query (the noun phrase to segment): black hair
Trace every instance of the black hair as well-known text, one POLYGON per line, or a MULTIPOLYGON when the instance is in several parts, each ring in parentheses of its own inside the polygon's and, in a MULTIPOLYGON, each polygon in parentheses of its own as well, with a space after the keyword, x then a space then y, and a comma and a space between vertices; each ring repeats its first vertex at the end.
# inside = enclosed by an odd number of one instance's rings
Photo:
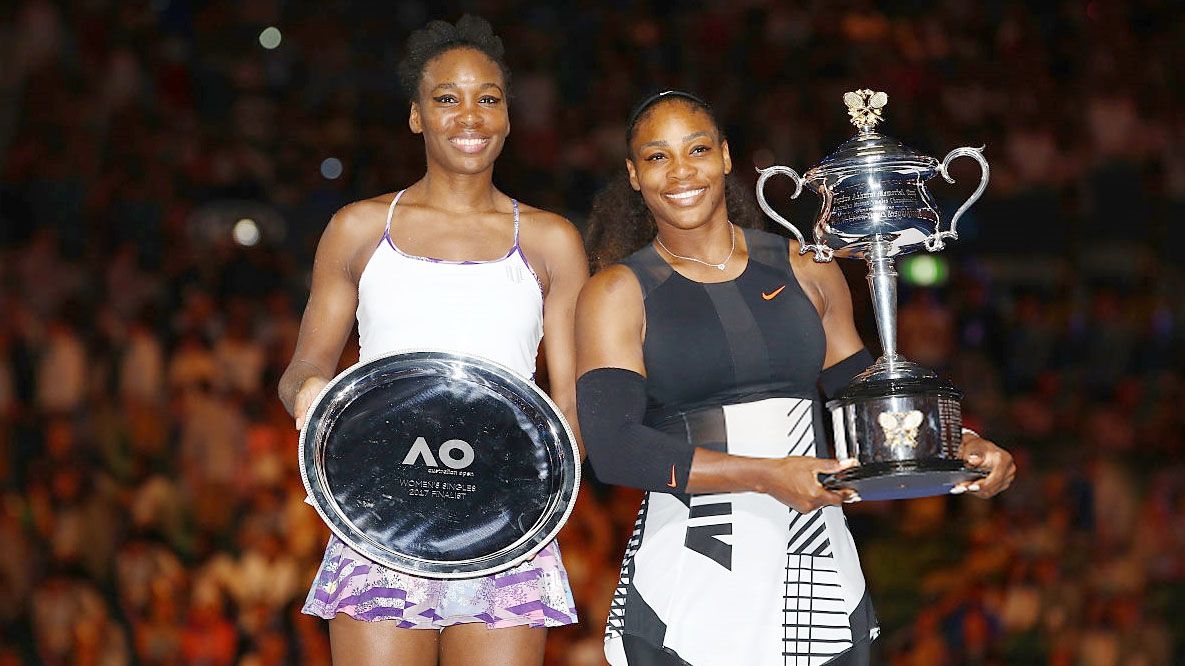
POLYGON ((419 88, 426 66, 435 58, 454 49, 467 48, 476 50, 490 58, 501 70, 505 92, 509 94, 511 73, 504 59, 504 48, 501 38, 495 35, 489 22, 478 16, 465 14, 454 24, 440 20, 434 20, 411 34, 407 39, 405 56, 398 66, 400 83, 409 101, 417 101, 419 94, 419 88))
MULTIPOLYGON (((625 171, 619 171, 594 197, 587 227, 586 247, 591 265, 594 271, 610 265, 633 253, 653 240, 657 232, 656 223, 640 192, 634 190, 625 171)), ((637 125, 661 104, 676 102, 687 104, 707 115, 715 126, 720 140, 724 140, 723 130, 710 105, 701 98, 688 92, 670 90, 646 97, 634 107, 627 121, 625 132, 627 155, 633 155, 630 147, 637 125)), ((763 228, 763 219, 756 213, 756 202, 750 191, 735 175, 725 175, 725 202, 730 222, 744 228, 763 228)))

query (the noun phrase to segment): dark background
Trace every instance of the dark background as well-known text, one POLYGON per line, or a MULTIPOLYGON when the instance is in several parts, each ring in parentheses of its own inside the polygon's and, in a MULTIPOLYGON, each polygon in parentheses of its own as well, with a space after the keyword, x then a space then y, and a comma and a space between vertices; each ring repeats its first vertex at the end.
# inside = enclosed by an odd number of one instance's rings
MULTIPOLYGON (((275 396, 275 384, 291 354, 317 236, 333 211, 352 200, 402 188, 423 173, 423 146, 409 131, 394 72, 406 34, 430 18, 483 14, 503 37, 513 72, 512 133, 494 178, 505 192, 583 223, 593 192, 621 166, 623 122, 635 97, 656 87, 686 87, 713 101, 729 137, 738 174, 752 183, 754 165, 785 164, 804 171, 850 135, 841 93, 865 87, 889 92, 884 132, 938 159, 954 147, 986 145, 992 182, 941 259, 950 267, 945 282, 902 289, 898 335, 905 355, 949 375, 964 389, 966 422, 1013 451, 1021 468, 1016 485, 997 499, 944 498, 858 505, 848 512, 882 622, 879 660, 890 664, 1185 664, 1185 519, 1182 252, 1175 240, 1185 209, 1185 13, 1178 3, 1109 0, 1050 2, 608 2, 528 3, 35 0, 0 4, 0 663, 325 664, 325 624, 297 612, 328 535, 304 497, 296 466, 296 433, 275 396), (262 48, 260 33, 272 25, 283 34, 277 49, 262 48)), ((561 541, 583 623, 550 633, 549 664, 598 664, 603 621, 638 495, 589 482, 561 541)), ((930 181, 947 217, 973 187, 977 169, 961 159, 955 185, 930 181)), ((862 264, 847 265, 866 340, 875 345, 862 264)), ((782 212, 808 227, 819 200, 787 203, 784 183, 769 190, 782 212)))

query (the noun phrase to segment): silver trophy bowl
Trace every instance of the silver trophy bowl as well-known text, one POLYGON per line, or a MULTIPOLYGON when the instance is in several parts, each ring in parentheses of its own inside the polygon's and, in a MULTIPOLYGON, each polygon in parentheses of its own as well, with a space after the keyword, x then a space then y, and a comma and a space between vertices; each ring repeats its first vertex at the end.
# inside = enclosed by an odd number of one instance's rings
POLYGON ((941 251, 947 239, 957 240, 957 221, 986 189, 990 170, 980 148, 963 147, 950 151, 941 162, 874 131, 889 97, 883 92, 860 90, 844 94, 844 101, 858 133, 803 176, 785 165, 760 169, 756 188, 759 205, 768 216, 791 231, 800 243, 800 255, 812 251, 816 262, 829 262, 835 257, 864 258, 869 268, 868 278, 883 355, 826 404, 832 414, 836 458, 858 458, 860 466, 827 477, 823 483, 830 488, 854 488, 864 500, 909 498, 945 494, 958 483, 984 476, 984 471, 966 468, 958 457, 962 428, 959 390, 932 371, 906 359, 896 351, 897 303, 895 257, 912 253, 941 251), (814 227, 813 242, 808 243, 798 228, 771 208, 764 195, 765 181, 776 175, 785 175, 795 182, 794 199, 807 186, 823 199, 814 227), (982 168, 977 190, 957 209, 946 230, 925 182, 940 174, 948 183, 955 183, 947 168, 958 157, 972 157, 982 168))

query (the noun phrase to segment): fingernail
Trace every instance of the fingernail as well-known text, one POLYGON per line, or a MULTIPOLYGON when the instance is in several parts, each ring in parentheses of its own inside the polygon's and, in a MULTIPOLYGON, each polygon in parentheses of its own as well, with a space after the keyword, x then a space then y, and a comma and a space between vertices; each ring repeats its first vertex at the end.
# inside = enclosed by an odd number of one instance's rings
POLYGON ((951 488, 950 494, 959 495, 965 493, 967 490, 967 486, 958 485, 951 488))
POLYGON ((980 490, 980 485, 978 484, 973 484, 968 487, 969 491, 975 492, 980 490))
POLYGON ((859 463, 858 459, 854 458, 848 458, 841 461, 841 465, 842 464, 846 466, 858 465, 859 463))
POLYGON ((862 498, 858 495, 852 495, 844 500, 844 503, 854 503, 862 501, 862 498))

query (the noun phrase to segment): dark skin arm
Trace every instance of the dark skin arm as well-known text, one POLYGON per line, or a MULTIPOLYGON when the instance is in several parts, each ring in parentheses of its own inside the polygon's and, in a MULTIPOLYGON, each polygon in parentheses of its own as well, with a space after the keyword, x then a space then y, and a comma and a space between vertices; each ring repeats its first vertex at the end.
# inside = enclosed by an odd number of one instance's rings
POLYGON ((309 299, 304 312, 292 360, 279 381, 278 394, 285 407, 294 416, 297 429, 302 428, 305 412, 322 389, 335 374, 342 351, 352 330, 357 306, 357 281, 361 268, 369 258, 368 248, 372 253, 375 240, 381 236, 385 218, 383 201, 369 200, 346 206, 332 218, 320 240, 314 262, 309 299))
POLYGON ((539 275, 544 287, 544 339, 543 349, 549 381, 549 394, 574 431, 582 458, 584 454, 576 412, 575 380, 576 376, 575 317, 577 298, 588 277, 587 261, 579 233, 574 226, 562 217, 535 209, 524 207, 521 241, 531 265, 539 275))

